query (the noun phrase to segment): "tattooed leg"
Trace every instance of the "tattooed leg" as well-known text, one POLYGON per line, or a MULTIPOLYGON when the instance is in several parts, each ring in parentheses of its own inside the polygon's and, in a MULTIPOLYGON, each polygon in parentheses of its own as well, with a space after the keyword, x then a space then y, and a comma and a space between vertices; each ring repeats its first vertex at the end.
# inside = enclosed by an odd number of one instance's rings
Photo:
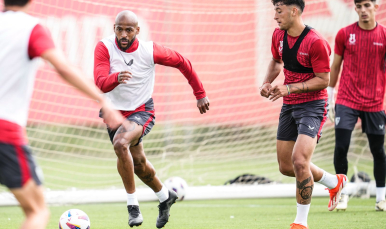
POLYGON ((156 176, 156 172, 154 168, 151 163, 147 160, 144 152, 143 145, 141 142, 140 144, 136 146, 130 147, 130 151, 132 155, 134 162, 134 170, 136 175, 147 185, 155 192, 159 192, 162 188, 162 184, 158 177, 156 176))
POLYGON ((306 205, 311 203, 311 198, 314 185, 314 183, 312 177, 313 176, 310 176, 302 181, 298 181, 297 179, 297 202, 300 204, 306 205))

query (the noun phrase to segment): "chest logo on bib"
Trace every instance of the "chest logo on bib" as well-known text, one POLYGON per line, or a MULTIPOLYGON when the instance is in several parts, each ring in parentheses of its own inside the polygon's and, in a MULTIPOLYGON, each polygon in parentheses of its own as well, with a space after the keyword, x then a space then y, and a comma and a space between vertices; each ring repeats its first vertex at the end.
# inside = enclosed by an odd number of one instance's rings
POLYGON ((356 41, 355 34, 350 34, 350 36, 349 41, 350 45, 355 45, 356 41))
POLYGON ((127 66, 131 66, 133 64, 134 60, 132 58, 127 64, 125 60, 125 62, 127 66))

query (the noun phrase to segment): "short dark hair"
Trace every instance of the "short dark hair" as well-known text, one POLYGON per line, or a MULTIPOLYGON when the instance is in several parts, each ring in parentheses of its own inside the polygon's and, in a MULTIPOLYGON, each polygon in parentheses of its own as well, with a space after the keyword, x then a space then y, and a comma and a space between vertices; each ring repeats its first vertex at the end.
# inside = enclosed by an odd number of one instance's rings
MULTIPOLYGON (((355 5, 356 3, 360 3, 366 0, 354 0, 355 5)), ((370 0, 371 2, 376 3, 376 0, 370 0)))
POLYGON ((274 6, 275 5, 278 3, 281 3, 285 5, 294 5, 298 6, 301 10, 302 13, 305 7, 305 3, 304 0, 271 0, 274 6))
POLYGON ((7 6, 24 6, 31 0, 4 0, 4 5, 7 6))

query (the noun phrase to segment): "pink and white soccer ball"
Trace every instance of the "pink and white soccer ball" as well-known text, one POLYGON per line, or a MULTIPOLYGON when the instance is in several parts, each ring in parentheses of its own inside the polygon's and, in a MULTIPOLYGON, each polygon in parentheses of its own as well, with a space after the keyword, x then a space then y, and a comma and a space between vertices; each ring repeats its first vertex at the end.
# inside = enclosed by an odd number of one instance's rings
POLYGON ((65 211, 61 216, 59 222, 59 229, 90 229, 90 220, 86 213, 78 209, 72 209, 65 211))
POLYGON ((180 177, 171 177, 164 182, 164 184, 168 189, 168 190, 176 192, 178 197, 178 200, 181 201, 186 197, 188 186, 185 180, 180 177))

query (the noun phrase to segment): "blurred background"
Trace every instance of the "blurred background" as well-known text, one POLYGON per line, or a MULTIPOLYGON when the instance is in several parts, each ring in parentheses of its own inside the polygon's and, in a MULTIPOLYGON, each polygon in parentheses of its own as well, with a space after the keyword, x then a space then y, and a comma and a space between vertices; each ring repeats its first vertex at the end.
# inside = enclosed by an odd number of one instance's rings
MULTIPOLYGON (((163 181, 172 176, 179 176, 185 179, 189 186, 220 185, 237 176, 248 173, 266 177, 276 182, 293 183, 293 179, 280 174, 276 159, 276 131, 282 100, 271 102, 259 96, 259 92, 268 64, 272 57, 271 50, 272 34, 276 26, 273 6, 269 0, 154 0, 129 1, 107 0, 33 0, 31 14, 39 18, 42 24, 49 28, 57 47, 61 48, 73 65, 81 69, 92 85, 94 51, 97 41, 112 34, 115 15, 122 10, 130 10, 138 14, 141 30, 140 39, 153 41, 176 50, 189 59, 201 80, 210 100, 210 111, 203 115, 199 113, 192 90, 184 77, 178 70, 161 66, 156 66, 156 82, 153 96, 156 110, 156 124, 150 134, 144 138, 145 152, 155 167, 158 175, 163 181)), ((50 190, 101 189, 124 188, 116 169, 116 157, 103 123, 99 117, 97 106, 59 79, 50 66, 43 62, 37 75, 27 128, 29 143, 45 174, 45 186, 50 190)), ((329 41, 333 51, 335 36, 339 29, 356 21, 357 17, 352 0, 307 0, 303 16, 305 23, 319 31, 329 41)), ((349 154, 349 176, 353 175, 353 167, 372 175, 372 157, 369 151, 366 137, 358 128, 354 131, 349 154)), ((332 123, 328 120, 323 131, 323 135, 312 159, 314 163, 331 173, 335 173, 333 166, 334 132, 332 123)), ((384 25, 386 17, 385 5, 379 0, 380 6, 377 17, 379 23, 384 25)), ((282 84, 284 79, 282 74, 274 83, 282 84)), ((145 186, 138 179, 137 186, 145 186)), ((1 186, 0 191, 7 191, 1 186)))

